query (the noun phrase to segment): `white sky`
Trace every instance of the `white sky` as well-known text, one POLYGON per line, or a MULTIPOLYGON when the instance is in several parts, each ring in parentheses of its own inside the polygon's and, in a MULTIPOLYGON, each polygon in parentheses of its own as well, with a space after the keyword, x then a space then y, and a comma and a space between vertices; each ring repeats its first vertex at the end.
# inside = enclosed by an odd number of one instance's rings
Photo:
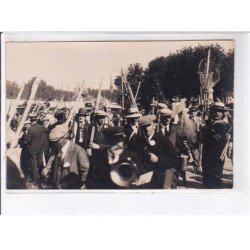
POLYGON ((121 66, 125 72, 128 66, 133 63, 140 63, 145 69, 149 62, 159 56, 167 56, 170 52, 174 52, 181 49, 186 46, 195 46, 199 44, 204 45, 214 43, 218 43, 227 51, 234 48, 234 41, 166 41, 154 42, 149 42, 26 42, 12 42, 6 43, 6 80, 15 81, 19 84, 25 83, 34 76, 44 80, 50 85, 60 89, 63 83, 64 91, 68 89, 72 90, 84 80, 86 87, 97 88, 100 83, 100 79, 103 78, 103 88, 109 88, 110 82, 110 74, 114 77, 120 74, 121 66))

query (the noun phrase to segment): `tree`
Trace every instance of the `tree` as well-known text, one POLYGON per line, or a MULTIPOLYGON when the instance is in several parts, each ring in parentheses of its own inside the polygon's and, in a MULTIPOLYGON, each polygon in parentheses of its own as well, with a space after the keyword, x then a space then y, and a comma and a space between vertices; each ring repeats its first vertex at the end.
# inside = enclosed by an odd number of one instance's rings
POLYGON ((175 95, 180 95, 187 98, 199 96, 200 91, 200 82, 198 72, 199 63, 202 59, 207 57, 209 48, 211 51, 211 59, 217 64, 221 64, 221 78, 214 89, 214 97, 220 97, 229 91, 233 91, 234 59, 234 51, 229 51, 229 53, 225 53, 224 49, 220 45, 216 44, 217 45, 190 47, 184 48, 176 53, 172 53, 166 57, 159 57, 149 62, 148 68, 145 71, 145 77, 140 91, 141 101, 141 105, 148 110, 153 97, 154 97, 160 101, 164 96, 167 100, 171 98, 175 95))
POLYGON ((6 98, 16 98, 20 89, 20 88, 16 82, 15 81, 11 82, 12 81, 6 81, 6 98))

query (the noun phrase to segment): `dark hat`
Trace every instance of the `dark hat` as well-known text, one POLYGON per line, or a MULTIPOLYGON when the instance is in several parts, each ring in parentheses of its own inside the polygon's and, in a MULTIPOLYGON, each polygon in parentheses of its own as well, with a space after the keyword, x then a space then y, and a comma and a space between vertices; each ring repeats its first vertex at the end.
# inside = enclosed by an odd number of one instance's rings
POLYGON ((226 111, 229 110, 225 107, 224 103, 220 102, 214 102, 214 103, 211 107, 212 110, 226 111))
POLYGON ((29 117, 30 121, 33 122, 37 120, 37 115, 33 114, 30 114, 29 117))
POLYGON ((124 128, 122 127, 111 127, 111 126, 103 130, 103 132, 105 137, 109 145, 113 145, 125 140, 126 136, 124 132, 124 128))
POLYGON ((189 108, 189 112, 193 112, 198 111, 198 107, 192 106, 194 107, 191 107, 189 108))
POLYGON ((95 116, 98 117, 107 117, 108 116, 108 112, 107 114, 106 112, 102 110, 97 110, 99 111, 95 112, 95 116))
POLYGON ((57 125, 54 129, 52 129, 49 135, 49 140, 52 141, 58 141, 62 138, 67 134, 68 134, 69 130, 68 125, 66 124, 59 124, 61 125, 57 125))
POLYGON ((154 115, 145 115, 147 116, 142 116, 139 122, 139 125, 142 126, 150 125, 152 123, 156 120, 156 116, 154 115))
POLYGON ((77 115, 80 115, 87 116, 87 112, 85 108, 80 108, 78 111, 77 115))

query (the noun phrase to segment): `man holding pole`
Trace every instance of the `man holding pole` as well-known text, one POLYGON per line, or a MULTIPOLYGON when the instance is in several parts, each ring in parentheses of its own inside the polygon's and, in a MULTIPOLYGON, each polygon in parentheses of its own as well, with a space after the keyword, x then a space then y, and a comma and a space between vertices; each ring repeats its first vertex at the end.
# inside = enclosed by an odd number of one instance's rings
POLYGON ((226 148, 230 139, 230 128, 228 124, 223 120, 225 115, 226 109, 224 104, 220 102, 215 102, 211 107, 210 112, 211 110, 210 117, 206 122, 206 123, 201 129, 201 135, 200 139, 203 144, 202 157, 203 182, 204 188, 209 189, 218 189, 222 188, 222 179, 223 169, 225 162, 225 156, 226 148))

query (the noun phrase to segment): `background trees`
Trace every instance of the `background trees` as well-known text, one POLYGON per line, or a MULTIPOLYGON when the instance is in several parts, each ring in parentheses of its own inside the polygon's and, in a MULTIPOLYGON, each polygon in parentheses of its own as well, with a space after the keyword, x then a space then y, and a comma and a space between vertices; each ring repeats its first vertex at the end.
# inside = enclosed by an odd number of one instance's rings
MULTIPOLYGON (((137 101, 140 106, 147 110, 149 109, 153 98, 159 101, 166 101, 177 95, 188 98, 193 97, 197 97, 200 93, 200 82, 198 72, 199 64, 202 59, 207 57, 209 48, 211 52, 211 58, 215 63, 220 65, 220 79, 214 88, 214 97, 223 98, 233 93, 234 87, 234 51, 225 52, 219 44, 214 45, 206 46, 186 47, 167 56, 162 56, 152 60, 145 69, 138 63, 131 64, 128 68, 125 80, 130 84, 134 97, 140 83, 139 93, 138 91, 137 101)), ((61 100, 63 95, 63 101, 73 100, 78 90, 72 92, 56 89, 48 84, 45 80, 40 80, 40 84, 36 96, 36 100, 61 100)), ((122 90, 122 76, 118 75, 114 80, 114 83, 117 88, 112 92, 109 90, 102 90, 102 97, 109 99, 112 102, 117 102, 121 103, 122 98, 121 94, 122 90)), ((6 81, 6 90, 7 98, 16 98, 19 88, 18 84, 14 82, 6 81)), ((85 95, 86 99, 95 98, 99 90, 90 88, 85 90, 85 95)), ((31 88, 31 82, 27 82, 21 98, 27 99, 31 88)), ((124 88, 124 95, 125 108, 131 105, 127 94, 124 88)))

